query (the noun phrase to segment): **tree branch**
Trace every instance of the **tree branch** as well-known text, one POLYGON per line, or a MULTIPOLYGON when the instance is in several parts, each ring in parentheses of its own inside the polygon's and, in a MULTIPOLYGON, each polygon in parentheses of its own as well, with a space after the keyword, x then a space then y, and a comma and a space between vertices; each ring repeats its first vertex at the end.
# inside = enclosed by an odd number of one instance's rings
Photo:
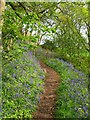
POLYGON ((8 3, 15 12, 16 15, 21 19, 23 18, 16 12, 16 8, 13 6, 11 2, 8 2, 8 3))
POLYGON ((25 11, 28 16, 28 13, 24 5, 20 2, 18 2, 20 5, 25 11))

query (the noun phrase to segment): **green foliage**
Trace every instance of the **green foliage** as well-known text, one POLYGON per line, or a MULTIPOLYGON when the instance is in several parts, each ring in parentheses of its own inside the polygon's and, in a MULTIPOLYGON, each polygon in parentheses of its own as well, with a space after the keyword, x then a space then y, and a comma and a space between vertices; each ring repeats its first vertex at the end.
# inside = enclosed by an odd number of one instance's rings
POLYGON ((64 60, 54 59, 48 59, 47 61, 46 59, 46 64, 54 69, 60 74, 61 78, 62 81, 61 81, 60 85, 57 90, 57 97, 56 106, 54 114, 55 119, 56 118, 87 118, 88 114, 88 109, 89 101, 88 96, 89 96, 87 87, 88 85, 88 80, 87 76, 73 67, 73 65, 63 61, 64 60))
POLYGON ((53 41, 47 40, 42 46, 43 48, 48 49, 52 51, 53 49, 54 51, 56 47, 54 42, 53 44, 53 41))
POLYGON ((67 53, 67 49, 69 48, 66 48, 62 50, 61 49, 57 49, 55 54, 56 54, 57 59, 58 58, 61 58, 69 62, 73 63, 74 66, 78 69, 82 71, 86 74, 88 74, 88 66, 89 66, 88 62, 89 52, 82 50, 84 51, 78 51, 80 52, 78 57, 78 53, 74 54, 76 53, 72 54, 72 56, 71 56, 67 53))
POLYGON ((14 56, 12 60, 8 62, 8 55, 6 58, 7 60, 4 59, 3 62, 3 73, 2 80, 3 78, 2 87, 2 117, 5 118, 32 118, 32 114, 36 109, 37 104, 39 101, 39 97, 41 93, 43 90, 44 81, 41 79, 44 79, 44 74, 38 63, 36 59, 32 54, 32 52, 22 52, 22 54, 20 54, 21 50, 20 52, 18 48, 17 53, 14 53, 15 51, 13 53, 13 57, 14 56), (16 57, 17 55, 17 59, 16 57))
MULTIPOLYGON (((28 55, 27 50, 31 50, 37 54, 36 57, 46 60, 49 56, 49 58, 53 56, 62 58, 73 63, 78 69, 82 70, 86 73, 88 73, 88 54, 89 46, 87 41, 81 34, 81 28, 84 27, 88 29, 89 28, 88 23, 88 9, 85 3, 63 2, 59 2, 51 3, 47 2, 43 3, 33 2, 7 2, 6 5, 4 16, 3 15, 4 21, 2 31, 3 55, 2 53, 3 61, 3 82, 2 86, 3 90, 3 116, 6 117, 28 117, 32 118, 32 113, 35 109, 37 102, 38 95, 42 89, 43 80, 42 82, 43 75, 40 79, 40 77, 43 73, 40 68, 34 57, 33 57, 30 52, 30 56, 28 55), (43 45, 47 50, 40 49, 36 49, 41 42, 46 43, 43 45), (49 35, 52 39, 45 41, 49 35), (31 92, 29 94, 28 84, 31 92), (51 51, 57 52, 54 55, 51 51), (43 37, 44 35, 44 39, 42 39, 43 37), (33 79, 33 84, 32 82, 33 79), (11 93, 12 90, 12 95, 11 93)), ((64 102, 63 98, 58 99, 57 104, 56 116, 59 115, 64 117, 69 116, 73 117, 77 116, 73 107, 75 108, 75 103, 78 107, 79 104, 76 104, 75 101, 70 100, 66 91, 68 89, 69 91, 70 85, 63 81, 62 86, 58 92, 58 96, 60 94, 64 97, 66 97, 68 105, 64 102), (61 109, 57 106, 62 106, 62 109, 61 109), (69 109, 72 105, 72 110, 69 109), (61 94, 60 90, 63 92, 61 94)), ((52 60, 51 63, 48 60, 47 64, 54 68, 58 72, 62 75, 62 80, 71 79, 73 75, 79 76, 72 71, 68 72, 67 73, 68 69, 63 64, 57 61, 52 60)), ((78 114, 84 114, 82 108, 78 109, 78 114)), ((88 91, 82 90, 83 94, 88 91)))

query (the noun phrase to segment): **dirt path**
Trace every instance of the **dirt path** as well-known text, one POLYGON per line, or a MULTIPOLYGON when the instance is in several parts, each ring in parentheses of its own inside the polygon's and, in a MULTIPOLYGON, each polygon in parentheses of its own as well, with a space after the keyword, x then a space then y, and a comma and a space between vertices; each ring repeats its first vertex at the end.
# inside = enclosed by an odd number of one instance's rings
POLYGON ((56 93, 55 93, 60 81, 59 75, 51 68, 46 65, 42 62, 40 62, 40 64, 43 70, 44 69, 47 73, 47 77, 45 79, 45 85, 44 92, 41 96, 40 98, 40 102, 37 109, 36 114, 35 112, 33 120, 44 120, 42 119, 46 120, 50 120, 48 119, 53 120, 53 113, 55 105, 56 93))

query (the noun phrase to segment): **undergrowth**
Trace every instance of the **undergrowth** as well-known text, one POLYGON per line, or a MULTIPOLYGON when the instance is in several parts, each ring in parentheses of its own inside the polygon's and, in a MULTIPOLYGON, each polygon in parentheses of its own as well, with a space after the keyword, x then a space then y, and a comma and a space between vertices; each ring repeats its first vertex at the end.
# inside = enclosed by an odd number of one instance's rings
POLYGON ((73 65, 66 62, 62 60, 58 59, 47 59, 45 63, 49 66, 56 70, 60 75, 61 77, 61 82, 59 88, 58 86, 57 94, 56 109, 55 107, 54 117, 57 118, 87 118, 88 116, 88 107, 89 103, 88 96, 89 96, 88 91, 88 79, 86 75, 80 71, 73 67, 73 65))
MULTIPOLYGON (((44 82, 43 80, 45 75, 36 59, 32 54, 32 52, 25 52, 19 53, 14 50, 13 55, 14 56, 17 54, 18 54, 17 57, 12 57, 14 58, 10 61, 10 59, 7 63, 7 60, 3 59, 3 68, 2 85, 2 114, 0 113, 2 118, 32 118, 32 114, 36 109, 37 103, 39 102, 39 98, 40 94, 43 90, 44 82)), ((4 57, 8 58, 8 55, 4 53, 4 57)))

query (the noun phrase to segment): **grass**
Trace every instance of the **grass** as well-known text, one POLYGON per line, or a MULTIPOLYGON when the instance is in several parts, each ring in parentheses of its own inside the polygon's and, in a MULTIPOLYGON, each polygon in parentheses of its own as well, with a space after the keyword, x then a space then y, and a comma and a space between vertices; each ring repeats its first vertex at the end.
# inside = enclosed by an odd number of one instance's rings
POLYGON ((54 59, 48 59, 47 61, 46 59, 46 64, 54 69, 60 74, 62 82, 61 83, 59 87, 58 86, 57 94, 56 109, 55 107, 54 117, 57 118, 87 118, 88 116, 88 106, 89 102, 88 97, 89 96, 87 87, 88 85, 88 79, 86 75, 80 71, 73 67, 73 65, 63 61, 64 60, 54 59))
MULTIPOLYGON (((39 96, 43 90, 44 81, 43 80, 45 75, 36 59, 32 54, 32 52, 24 52, 20 55, 19 52, 17 56, 17 51, 14 51, 15 55, 13 59, 8 61, 7 63, 4 59, 3 62, 3 74, 2 79, 3 77, 2 88, 2 99, 3 97, 2 104, 2 112, 1 116, 4 118, 32 118, 32 114, 36 109, 37 104, 39 101, 39 96)), ((56 106, 54 114, 55 119, 56 118, 79 118, 84 117, 85 119, 88 115, 88 102, 89 104, 88 97, 88 93, 87 89, 88 79, 86 75, 75 68, 74 68, 72 64, 68 64, 68 63, 62 60, 58 59, 55 59, 60 56, 58 54, 58 56, 51 53, 47 55, 46 51, 40 48, 36 51, 36 55, 39 60, 42 60, 46 62, 46 64, 54 69, 60 74, 62 81, 60 85, 57 90, 57 96, 56 106)), ((85 68, 87 72, 86 66, 85 59, 85 54, 83 55, 84 59, 81 60, 83 61, 82 68, 85 68)), ((76 66, 81 68, 81 66, 77 65, 78 61, 74 59, 75 60, 71 62, 75 64, 75 66, 76 66)), ((6 59, 8 56, 7 54, 6 59)))
POLYGON ((90 73, 89 72, 89 57, 90 57, 88 52, 87 51, 81 52, 80 53, 79 57, 78 54, 73 55, 75 54, 71 55, 73 56, 67 56, 67 54, 62 52, 64 51, 62 50, 61 52, 58 48, 55 52, 53 50, 53 52, 49 50, 48 49, 48 53, 45 49, 43 49, 40 47, 39 46, 36 50, 36 56, 39 60, 43 60, 43 61, 47 59, 48 58, 61 58, 66 61, 69 62, 71 62, 75 67, 75 68, 79 69, 79 70, 84 72, 86 74, 90 73), (64 54, 66 55, 63 55, 64 54))
POLYGON ((43 80, 45 75, 40 66, 37 60, 32 54, 32 52, 30 52, 26 51, 28 52, 23 52, 23 53, 18 55, 16 59, 15 56, 12 61, 6 62, 7 61, 3 60, 3 65, 2 88, 2 112, 1 117, 4 118, 32 118, 32 114, 36 109, 36 107, 39 101, 39 97, 41 93, 43 90, 44 81, 43 80))
POLYGON ((63 55, 64 53, 63 53, 63 50, 62 51, 58 51, 55 53, 56 58, 61 58, 64 59, 65 61, 71 62, 77 69, 79 69, 80 71, 83 71, 85 74, 88 74, 88 70, 89 70, 89 52, 86 51, 80 52, 79 56, 78 54, 73 54, 72 56, 67 56, 66 52, 65 55, 63 55), (63 53, 63 54, 62 54, 63 53))

